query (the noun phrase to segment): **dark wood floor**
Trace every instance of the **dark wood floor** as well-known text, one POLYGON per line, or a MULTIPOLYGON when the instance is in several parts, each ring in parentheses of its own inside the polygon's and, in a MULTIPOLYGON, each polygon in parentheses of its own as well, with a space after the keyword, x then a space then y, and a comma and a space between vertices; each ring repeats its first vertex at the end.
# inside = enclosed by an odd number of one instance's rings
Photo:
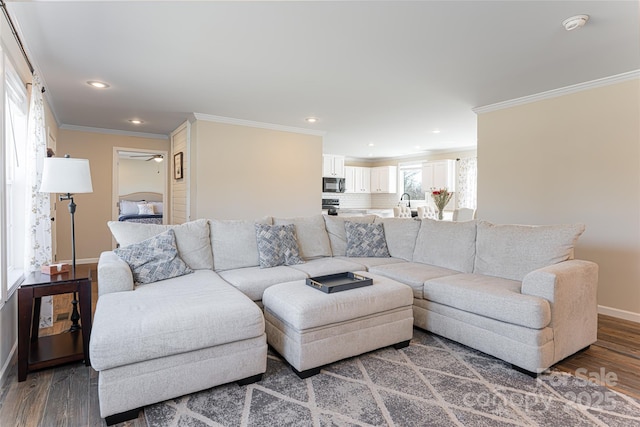
MULTIPOLYGON (((6 382, 0 389, 0 426, 67 426, 71 427, 86 426, 106 426, 99 414, 97 387, 98 375, 92 368, 86 367, 80 362, 29 374, 26 381, 19 383, 17 379, 17 365, 13 366, 6 382)), ((599 315, 598 341, 584 351, 572 356, 556 365, 557 369, 571 373, 594 377, 593 373, 598 373, 600 378, 609 380, 600 383, 606 386, 640 400, 640 324, 603 315, 599 315)), ((62 295, 54 298, 54 327, 41 330, 41 335, 64 332, 69 328, 70 296, 62 295)), ((119 424, 120 427, 146 427, 144 416, 141 411, 138 418, 126 423, 119 424)), ((93 309, 97 300, 97 289, 95 265, 89 265, 94 279, 93 288, 93 309)))

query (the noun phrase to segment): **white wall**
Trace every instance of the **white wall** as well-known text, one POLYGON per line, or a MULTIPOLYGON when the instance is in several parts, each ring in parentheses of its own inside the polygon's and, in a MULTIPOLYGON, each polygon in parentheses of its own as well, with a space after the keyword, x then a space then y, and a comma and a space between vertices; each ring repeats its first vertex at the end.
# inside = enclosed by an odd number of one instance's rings
POLYGON ((555 223, 584 223, 587 227, 576 248, 576 257, 594 261, 600 265, 598 301, 601 306, 601 312, 640 321, 640 80, 637 79, 483 114, 478 116, 478 217, 500 223, 550 224, 555 223))
POLYGON ((136 192, 153 192, 162 193, 164 192, 166 176, 164 163, 160 163, 153 161, 123 159, 119 159, 118 177, 119 183, 119 195, 124 195, 136 192))

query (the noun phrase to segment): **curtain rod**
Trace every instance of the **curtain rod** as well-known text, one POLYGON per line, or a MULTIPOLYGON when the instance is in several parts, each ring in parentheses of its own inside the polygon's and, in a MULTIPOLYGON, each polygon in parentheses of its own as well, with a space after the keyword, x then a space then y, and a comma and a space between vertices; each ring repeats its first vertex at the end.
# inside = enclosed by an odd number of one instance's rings
POLYGON ((14 24, 7 10, 5 1, 0 0, 0 8, 2 8, 3 13, 8 22, 15 39, 27 64, 29 68, 31 73, 33 74, 35 70, 31 62, 28 57, 23 44, 17 32, 14 24))

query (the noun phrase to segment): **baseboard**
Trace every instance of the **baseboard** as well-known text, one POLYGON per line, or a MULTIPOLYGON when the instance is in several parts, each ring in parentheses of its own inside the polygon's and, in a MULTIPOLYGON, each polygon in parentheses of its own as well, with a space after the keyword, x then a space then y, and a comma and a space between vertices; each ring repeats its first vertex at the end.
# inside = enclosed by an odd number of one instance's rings
POLYGON ((16 340, 4 365, 0 371, 0 389, 4 386, 7 379, 10 373, 10 371, 17 358, 17 340, 16 340))
POLYGON ((639 323, 640 323, 640 313, 636 313, 624 310, 598 305, 598 313, 601 314, 639 323))

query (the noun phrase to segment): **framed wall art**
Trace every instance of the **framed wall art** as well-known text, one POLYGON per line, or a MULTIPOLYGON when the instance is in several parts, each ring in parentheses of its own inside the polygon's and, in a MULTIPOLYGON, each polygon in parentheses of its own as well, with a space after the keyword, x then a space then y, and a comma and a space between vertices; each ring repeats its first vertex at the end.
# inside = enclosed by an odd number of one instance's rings
POLYGON ((183 178, 183 152, 180 152, 174 155, 174 179, 178 180, 183 178))

